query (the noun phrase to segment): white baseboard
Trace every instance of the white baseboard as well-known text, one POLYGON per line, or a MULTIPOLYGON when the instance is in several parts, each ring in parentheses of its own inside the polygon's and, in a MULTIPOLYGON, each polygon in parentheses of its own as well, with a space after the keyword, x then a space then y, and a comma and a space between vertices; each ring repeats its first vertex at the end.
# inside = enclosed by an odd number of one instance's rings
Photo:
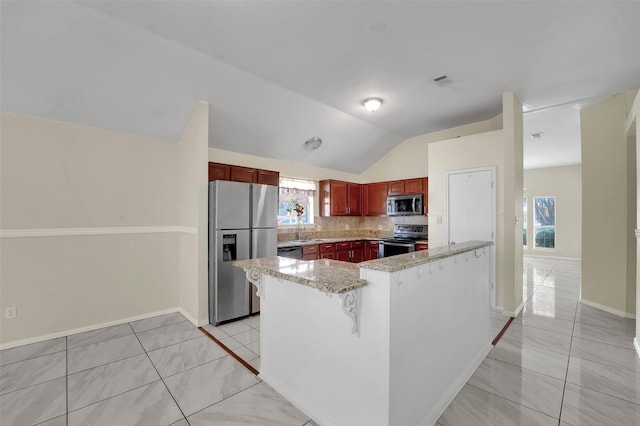
POLYGON ((180 307, 179 308, 178 306, 177 311, 187 318, 191 323, 197 327, 201 327, 210 323, 208 319, 203 319, 197 320, 190 314, 187 311, 180 307))
POLYGON ((638 342, 637 337, 634 337, 634 341, 633 339, 635 349, 638 356, 640 359, 640 344, 638 342))
POLYGON ((144 319, 175 312, 179 312, 192 322, 189 316, 185 315, 181 308, 174 308, 176 307, 148 313, 137 316, 127 318, 93 325, 49 334, 21 340, 14 341, 3 344, 0 345, 0 350, 7 349, 28 344, 36 343, 54 338, 63 337, 110 326, 117 325, 144 319))
POLYGON ((480 351, 477 355, 445 391, 439 401, 434 406, 421 424, 426 426, 429 425, 434 425, 447 408, 452 402, 487 356, 493 347, 490 342, 488 345, 480 351))
POLYGON ((580 298, 580 302, 586 305, 594 308, 599 309, 617 316, 625 318, 633 319, 637 318, 635 314, 626 312, 604 305, 584 299, 585 298, 580 298))

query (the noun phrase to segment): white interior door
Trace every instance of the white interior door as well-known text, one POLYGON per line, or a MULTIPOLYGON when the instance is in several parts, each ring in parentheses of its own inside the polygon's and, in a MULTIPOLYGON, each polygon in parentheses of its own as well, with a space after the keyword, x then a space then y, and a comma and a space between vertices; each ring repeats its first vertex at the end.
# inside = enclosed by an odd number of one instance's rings
POLYGON ((496 300, 495 291, 495 207, 496 203, 495 190, 495 167, 447 172, 447 244, 454 244, 472 240, 493 241, 494 245, 491 249, 491 261, 492 265, 490 274, 491 296, 491 306, 495 307, 496 300))

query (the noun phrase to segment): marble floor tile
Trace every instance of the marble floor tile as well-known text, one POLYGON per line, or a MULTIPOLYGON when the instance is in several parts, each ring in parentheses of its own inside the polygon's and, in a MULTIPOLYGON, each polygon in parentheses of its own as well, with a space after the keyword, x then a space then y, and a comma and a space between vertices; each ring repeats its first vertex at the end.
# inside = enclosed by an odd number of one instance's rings
POLYGON ((623 329, 604 328, 585 323, 575 322, 573 337, 596 341, 633 350, 634 348, 633 340, 636 333, 623 329))
POLYGON ((133 331, 128 323, 127 323, 81 333, 71 335, 67 337, 67 348, 69 349, 113 339, 133 334, 133 331))
POLYGON ((529 345, 509 339, 501 339, 488 355, 491 358, 501 361, 529 370, 559 379, 564 380, 566 375, 569 356, 568 355, 529 345))
POLYGON ((259 371, 260 371, 261 365, 261 357, 258 356, 258 357, 248 361, 249 364, 254 368, 259 371))
POLYGON ((538 286, 534 295, 538 293, 541 297, 566 300, 573 301, 577 301, 580 295, 576 294, 570 293, 566 291, 560 291, 553 287, 549 286, 538 286))
POLYGON ((156 381, 160 378, 147 356, 143 354, 77 373, 68 376, 68 402, 69 410, 73 411, 111 397, 156 381))
POLYGON ((60 416, 42 423, 38 423, 37 426, 67 426, 67 414, 60 416))
POLYGON ((266 384, 260 383, 248 389, 193 415, 187 418, 192 426, 205 426, 209 425, 224 426, 257 425, 266 426, 301 426, 307 422, 308 417, 282 398, 266 384))
POLYGON ((255 353, 259 355, 261 355, 261 345, 260 341, 255 341, 257 342, 248 343, 250 344, 245 345, 248 349, 255 353))
POLYGON ((163 378, 214 360, 227 355, 227 353, 207 336, 203 335, 200 337, 156 350, 148 353, 149 357, 163 378))
POLYGON ((72 412, 68 413, 68 426, 83 426, 87 425, 98 426, 129 425, 169 425, 183 418, 182 414, 170 394, 160 380, 155 382, 113 397, 72 412))
POLYGON ((251 330, 253 328, 248 325, 238 321, 229 323, 218 326, 220 329, 226 333, 231 336, 244 332, 251 330))
POLYGON ((188 321, 183 315, 177 312, 167 314, 141 320, 130 322, 131 326, 133 330, 137 333, 164 326, 184 321, 188 321))
POLYGON ((556 333, 550 331, 533 327, 523 326, 521 323, 514 320, 509 327, 503 336, 503 339, 511 339, 517 342, 569 355, 571 343, 571 335, 556 333))
POLYGON ((573 329, 574 322, 561 319, 536 316, 530 316, 528 317, 519 317, 514 320, 514 322, 518 322, 525 326, 543 329, 546 330, 571 336, 573 329))
POLYGON ((461 391, 439 419, 438 423, 444 426, 455 426, 468 425, 491 426, 538 425, 557 425, 558 420, 546 415, 503 398, 494 394, 466 384, 461 391))
POLYGON ((559 418, 561 405, 564 381, 560 380, 490 358, 486 358, 467 383, 469 384, 543 413, 555 418, 559 418))
POLYGON ((66 352, 58 352, 51 354, 42 356, 10 364, 0 367, 0 394, 4 394, 62 377, 66 375, 66 352))
POLYGON ((169 377, 163 380, 185 415, 188 416, 219 401, 258 383, 258 380, 239 363, 230 356, 225 357, 185 371, 169 377))
POLYGON ((104 341, 71 349, 68 352, 68 374, 71 374, 119 360, 144 353, 144 350, 134 334, 126 336, 104 341))
POLYGON ((0 366, 6 365, 12 363, 25 360, 66 350, 66 337, 61 337, 36 343, 21 346, 0 351, 0 366))
POLYGON ((232 337, 228 336, 230 337, 219 339, 221 343, 225 345, 228 349, 234 350, 238 348, 243 346, 243 345, 232 337))
POLYGON ((567 382, 635 403, 640 405, 640 370, 634 372, 629 370, 620 369, 595 362, 573 357, 571 356, 567 376, 567 382))
POLYGON ((234 335, 233 338, 238 341, 242 344, 245 345, 256 342, 256 341, 260 341, 260 332, 256 330, 252 329, 251 330, 234 335))
POLYGON ((248 318, 245 321, 246 324, 255 329, 259 329, 260 327, 260 317, 259 315, 255 315, 248 318))
POLYGON ((6 394, 0 396, 0 423, 8 425, 14 425, 18 426, 27 425, 33 425, 51 419, 62 416, 66 413, 66 378, 62 377, 53 380, 6 394))
POLYGON ((579 303, 576 315, 576 321, 581 323, 594 325, 600 327, 627 331, 635 334, 635 321, 631 319, 623 318, 595 308, 579 303))
POLYGON ((200 330, 187 321, 181 322, 137 333, 138 338, 147 352, 202 336, 203 334, 200 330))
POLYGON ((228 337, 230 336, 218 327, 211 324, 208 324, 202 327, 208 331, 211 335, 220 340, 228 337))
POLYGON ((555 300, 546 300, 542 298, 533 297, 525 303, 523 310, 521 314, 521 318, 528 318, 537 316, 547 318, 555 318, 570 321, 574 320, 576 312, 577 302, 575 301, 566 301, 563 299, 558 299, 563 301, 559 303, 555 300))
POLYGON ((636 404, 569 383, 566 386, 562 408, 562 421, 572 425, 591 425, 595 426, 608 425, 612 425, 621 426, 626 425, 633 426, 637 425, 640 418, 640 405, 636 404))
POLYGON ((245 361, 249 361, 254 359, 258 357, 258 355, 243 346, 243 347, 238 348, 233 350, 233 352, 245 361))
POLYGON ((577 338, 573 337, 570 356, 578 358, 601 363, 607 365, 632 371, 640 371, 640 361, 635 350, 631 350, 594 341, 577 338))

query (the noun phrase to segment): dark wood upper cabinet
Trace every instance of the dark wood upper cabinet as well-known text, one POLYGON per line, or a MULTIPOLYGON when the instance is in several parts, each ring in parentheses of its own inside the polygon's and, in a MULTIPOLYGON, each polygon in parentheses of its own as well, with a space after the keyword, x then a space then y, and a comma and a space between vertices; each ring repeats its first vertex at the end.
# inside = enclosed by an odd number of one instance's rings
POLYGON ((405 182, 404 180, 400 180, 398 181, 394 181, 388 182, 388 194, 404 194, 405 192, 405 182))
POLYGON ((227 180, 239 182, 256 183, 279 186, 279 172, 226 164, 209 162, 209 181, 218 180, 227 180))
POLYGON ((238 182, 257 183, 258 172, 256 169, 237 166, 231 166, 231 180, 238 182))
POLYGON ((362 194, 361 185, 359 184, 333 180, 323 180, 319 182, 320 191, 319 189, 320 216, 362 216, 362 194))
POLYGON ((363 185, 363 214, 366 216, 379 216, 386 215, 386 203, 388 192, 388 182, 378 182, 369 184, 363 185))
POLYGON ((230 180, 231 176, 230 171, 230 166, 225 164, 209 162, 209 181, 220 180, 230 180))
POLYGON ((404 181, 404 189, 405 193, 409 194, 416 193, 422 193, 423 191, 423 178, 418 178, 414 179, 408 179, 404 181))
POLYGON ((257 183, 262 184, 270 185, 279 186, 279 172, 270 171, 264 170, 258 170, 257 183))

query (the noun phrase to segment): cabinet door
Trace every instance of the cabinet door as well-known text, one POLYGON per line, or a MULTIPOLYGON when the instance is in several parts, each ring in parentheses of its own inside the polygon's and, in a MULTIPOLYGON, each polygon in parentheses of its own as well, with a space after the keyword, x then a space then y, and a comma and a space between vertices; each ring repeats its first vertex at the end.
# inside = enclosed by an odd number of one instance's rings
POLYGON ((409 194, 422 193, 423 191, 423 178, 418 178, 416 179, 411 179, 405 180, 404 185, 404 191, 409 194))
POLYGON ((355 263, 359 263, 363 261, 364 259, 364 248, 360 247, 361 248, 356 248, 352 249, 352 255, 351 262, 355 263))
POLYGON ((225 164, 209 162, 208 172, 209 176, 209 181, 220 180, 230 180, 230 166, 225 164))
POLYGON ((330 216, 344 216, 348 214, 348 183, 339 181, 330 181, 330 192, 329 196, 330 200, 330 216))
POLYGON ((386 215, 386 201, 388 193, 388 182, 380 182, 378 183, 372 183, 366 185, 363 192, 364 208, 364 216, 377 216, 386 215))
POLYGON ((237 166, 231 166, 231 180, 238 182, 257 183, 257 170, 255 169, 237 166))
POLYGON ((362 216, 362 192, 360 184, 348 184, 348 199, 347 214, 350 216, 362 216))
POLYGON ((370 260, 377 259, 379 256, 379 242, 377 241, 368 241, 365 246, 365 260, 370 260))
POLYGON ((257 170, 257 183, 269 185, 279 186, 279 172, 270 171, 264 170, 257 170))
POLYGON ((341 250, 335 252, 335 259, 338 260, 348 262, 350 261, 350 250, 341 250))
POLYGON ((401 194, 405 193, 405 182, 401 180, 399 181, 392 181, 388 183, 389 185, 389 194, 401 194))

